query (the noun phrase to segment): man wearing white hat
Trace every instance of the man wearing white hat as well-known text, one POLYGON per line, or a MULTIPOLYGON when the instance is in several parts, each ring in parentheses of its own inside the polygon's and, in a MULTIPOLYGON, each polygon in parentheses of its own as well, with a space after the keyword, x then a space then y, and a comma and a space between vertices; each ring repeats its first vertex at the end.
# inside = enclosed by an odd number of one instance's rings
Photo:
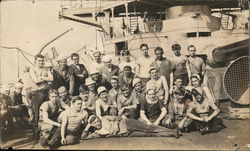
POLYGON ((112 87, 110 83, 111 82, 108 82, 96 68, 91 68, 90 72, 90 76, 92 79, 92 80, 96 82, 96 88, 100 88, 98 87, 103 86, 106 87, 109 91, 112 87))
POLYGON ((146 95, 143 90, 142 81, 138 78, 134 78, 133 81, 133 85, 132 98, 138 100, 140 104, 143 100, 144 102, 146 98, 146 95))
POLYGON ((110 82, 111 82, 111 77, 114 76, 118 76, 119 72, 119 67, 116 65, 112 64, 112 60, 111 56, 107 55, 105 55, 104 57, 103 55, 102 61, 104 64, 104 66, 101 66, 100 69, 101 74, 110 82))
POLYGON ((117 99, 119 92, 119 81, 118 76, 112 76, 111 78, 111 82, 112 88, 109 92, 109 95, 112 100, 113 100, 114 104, 115 105, 116 105, 117 99))
POLYGON ((64 86, 66 88, 70 95, 73 95, 74 93, 74 88, 75 84, 74 77, 72 71, 71 73, 67 64, 67 57, 62 55, 57 58, 57 61, 58 65, 53 68, 53 72, 54 80, 52 84, 52 86, 54 89, 58 89, 60 86, 64 86))
POLYGON ((114 114, 116 114, 114 110, 116 110, 116 109, 113 104, 112 100, 108 98, 108 91, 104 86, 100 86, 97 91, 98 91, 98 97, 99 97, 96 101, 95 103, 96 107, 96 113, 97 117, 101 119, 102 121, 103 116, 114 114))
POLYGON ((1 88, 0 99, 0 128, 4 128, 6 129, 2 134, 2 130, 1 133, 1 135, 10 135, 13 130, 14 130, 12 110, 15 108, 11 99, 9 96, 10 92, 10 86, 7 84, 3 84, 1 88))
POLYGON ((14 111, 13 109, 12 112, 14 117, 16 118, 17 122, 21 124, 21 125, 18 126, 25 126, 26 123, 27 125, 28 119, 27 121, 28 117, 28 111, 27 106, 23 103, 22 94, 23 84, 18 82, 14 86, 14 90, 11 94, 10 96, 13 102, 13 104, 15 107, 14 111))

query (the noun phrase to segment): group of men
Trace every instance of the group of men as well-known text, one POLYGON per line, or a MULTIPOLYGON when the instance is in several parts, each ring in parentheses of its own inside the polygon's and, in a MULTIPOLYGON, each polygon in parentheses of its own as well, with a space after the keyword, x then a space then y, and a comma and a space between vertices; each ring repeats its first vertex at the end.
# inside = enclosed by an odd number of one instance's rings
POLYGON ((76 143, 81 139, 86 139, 99 137, 118 136, 172 136, 179 137, 179 132, 188 132, 194 127, 203 134, 211 131, 214 126, 214 119, 218 115, 219 110, 209 89, 202 84, 206 69, 204 61, 200 58, 196 56, 196 47, 193 45, 188 46, 189 56, 181 55, 181 46, 177 44, 172 45, 173 57, 165 58, 164 51, 160 46, 154 49, 155 57, 150 56, 148 52, 149 48, 147 44, 141 44, 140 49, 143 55, 133 62, 130 58, 130 52, 127 50, 120 51, 121 61, 118 65, 112 64, 112 57, 108 55, 104 55, 99 52, 93 52, 94 62, 90 64, 89 71, 84 65, 79 63, 79 55, 73 52, 70 57, 73 63, 70 65, 67 64, 68 57, 60 55, 57 59, 57 65, 53 67, 45 67, 45 57, 41 54, 35 55, 35 67, 27 68, 24 75, 15 86, 14 94, 9 94, 9 89, 3 86, 1 97, 1 130, 13 124, 13 119, 28 117, 32 118, 35 140, 39 138, 42 146, 54 147, 60 145, 72 144, 76 143), (22 98, 22 90, 25 97, 29 105, 24 105, 22 98))

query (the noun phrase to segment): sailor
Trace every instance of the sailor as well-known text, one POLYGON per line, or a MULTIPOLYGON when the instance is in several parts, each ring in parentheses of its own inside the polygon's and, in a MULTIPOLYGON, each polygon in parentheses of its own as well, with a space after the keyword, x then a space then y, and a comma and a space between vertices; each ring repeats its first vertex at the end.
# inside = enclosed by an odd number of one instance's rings
POLYGON ((123 118, 130 118, 137 119, 138 117, 137 104, 138 106, 139 102, 137 99, 133 99, 131 91, 131 87, 128 85, 123 85, 125 86, 121 87, 121 93, 122 94, 118 95, 117 101, 118 115, 122 117, 123 118))
POLYGON ((83 85, 82 85, 79 90, 80 91, 80 95, 79 95, 82 99, 83 103, 82 101, 82 109, 87 111, 89 115, 91 115, 95 114, 95 102, 97 98, 97 96, 94 97, 89 95, 90 93, 88 87, 89 86, 83 85))
POLYGON ((164 76, 167 81, 168 85, 169 88, 170 84, 170 74, 172 69, 170 68, 172 68, 172 64, 171 60, 167 59, 164 57, 163 56, 164 52, 162 48, 160 47, 158 47, 154 49, 155 55, 156 55, 156 59, 152 62, 151 66, 158 68, 159 68, 159 72, 160 76, 164 76))
POLYGON ((74 63, 69 66, 70 73, 71 72, 72 72, 74 76, 75 84, 74 88, 74 92, 73 96, 78 95, 79 95, 79 89, 80 85, 84 84, 85 82, 85 80, 88 76, 88 72, 85 66, 84 65, 79 63, 79 55, 76 53, 72 53, 71 55, 71 59, 73 62, 74 63))
POLYGON ((96 109, 96 113, 97 117, 101 119, 101 121, 104 116, 113 115, 117 115, 117 109, 112 102, 112 100, 108 98, 108 91, 104 86, 100 86, 102 87, 99 87, 97 91, 98 91, 98 98, 95 103, 96 109))
POLYGON ((102 57, 102 53, 99 51, 95 51, 93 54, 94 59, 93 63, 92 63, 90 68, 94 67, 96 70, 99 70, 102 65, 103 67, 102 57))
MULTIPOLYGON (((201 92, 202 95, 208 99, 208 101, 210 101, 214 103, 216 102, 215 98, 214 97, 210 91, 210 89, 206 86, 202 84, 201 83, 201 76, 200 78, 199 74, 193 74, 190 79, 191 79, 191 86, 188 86, 184 89, 191 91, 192 89, 196 89, 197 91, 201 92)), ((194 97, 193 98, 194 100, 194 97)))
POLYGON ((184 86, 187 86, 189 82, 189 78, 190 76, 188 74, 190 70, 186 69, 188 68, 187 58, 186 56, 181 54, 180 49, 181 51, 181 46, 178 44, 173 44, 172 47, 172 51, 174 52, 174 56, 172 58, 172 71, 170 75, 170 93, 172 92, 173 88, 173 80, 177 78, 175 77, 181 77, 181 78, 183 81, 184 86))
POLYGON ((189 54, 188 61, 188 66, 190 70, 190 74, 189 76, 193 75, 194 74, 198 74, 201 78, 201 82, 203 82, 203 79, 206 72, 206 67, 204 61, 200 58, 196 56, 196 47, 193 45, 189 45, 187 49, 188 49, 189 54))
MULTIPOLYGON (((90 77, 86 79, 85 87, 86 86, 87 86, 89 91, 88 97, 91 101, 92 102, 94 103, 98 98, 96 82, 92 80, 92 78, 90 77)), ((80 95, 82 95, 83 91, 83 85, 82 85, 79 90, 80 91, 80 95)))
MULTIPOLYGON (((144 91, 143 90, 142 83, 140 79, 138 78, 134 78, 133 80, 133 84, 132 97, 134 100, 138 100, 139 103, 142 103, 140 102, 145 101, 146 95, 144 91)), ((139 109, 139 104, 138 106, 139 109)))
POLYGON ((177 77, 175 80, 175 85, 173 89, 173 96, 169 104, 168 105, 168 113, 167 118, 163 121, 163 125, 170 128, 178 128, 179 130, 183 130, 185 129, 191 124, 192 120, 186 116, 186 112, 188 108, 188 104, 190 101, 190 97, 188 97, 188 93, 185 90, 183 86, 183 81, 181 77, 177 77))
POLYGON ((81 139, 90 139, 102 137, 127 136, 125 137, 172 137, 179 138, 179 132, 174 130, 169 129, 161 126, 152 125, 148 125, 141 121, 135 119, 129 118, 124 119, 117 116, 108 116, 104 117, 102 121, 97 117, 97 116, 93 115, 89 117, 87 126, 85 128, 82 134, 81 139))
POLYGON ((203 96, 201 91, 200 90, 192 89, 192 91, 191 92, 194 98, 194 100, 188 104, 189 107, 187 111, 187 116, 195 121, 196 127, 196 129, 200 131, 201 135, 205 134, 214 130, 216 130, 212 128, 215 128, 215 117, 219 114, 220 110, 219 109, 215 104, 215 103, 210 101, 205 97, 203 96))
POLYGON ((132 87, 132 83, 135 76, 135 75, 132 71, 132 70, 131 66, 127 65, 125 66, 124 66, 123 70, 119 75, 119 86, 122 87, 125 85, 130 85, 128 86, 132 87))
POLYGON ((83 102, 81 98, 82 97, 76 96, 74 98, 73 96, 71 107, 70 109, 65 111, 61 113, 63 118, 62 121, 62 125, 60 133, 61 133, 61 144, 64 145, 69 145, 78 143, 81 137, 81 135, 83 131, 84 126, 86 126, 88 121, 88 113, 84 110, 82 110, 82 104, 83 102))
POLYGON ((118 66, 119 66, 120 70, 123 70, 125 66, 130 66, 132 70, 133 73, 135 73, 135 75, 138 75, 138 70, 139 72, 138 68, 139 68, 135 61, 131 61, 130 55, 131 55, 129 51, 127 50, 122 50, 121 53, 121 61, 118 66))
POLYGON ((10 93, 10 85, 8 84, 4 84, 1 86, 0 101, 0 109, 1 107, 0 114, 0 119, 1 123, 0 124, 1 132, 3 132, 3 135, 8 135, 12 133, 15 128, 16 125, 13 124, 13 119, 12 110, 16 110, 14 109, 19 107, 18 106, 14 106, 12 101, 9 95, 10 93))
POLYGON ((10 95, 11 98, 13 102, 13 104, 15 107, 12 111, 12 113, 14 117, 15 118, 18 125, 18 127, 26 128, 24 127, 27 126, 28 120, 28 109, 26 105, 25 103, 24 105, 22 94, 23 84, 18 82, 14 85, 14 90, 10 95))
POLYGON ((151 78, 147 83, 146 85, 146 89, 154 89, 158 98, 159 99, 164 102, 164 106, 165 105, 168 103, 169 95, 169 90, 168 86, 167 81, 164 76, 160 76, 159 73, 159 69, 154 67, 151 67, 149 70, 149 71, 151 78))
POLYGON ((102 61, 104 65, 105 66, 101 66, 99 70, 100 70, 100 72, 105 78, 105 80, 106 78, 108 82, 111 82, 111 77, 114 76, 118 76, 119 72, 119 67, 116 65, 112 64, 112 60, 111 56, 107 55, 105 55, 104 57, 103 55, 102 61))
POLYGON ((147 72, 150 67, 151 63, 153 62, 153 58, 148 54, 148 51, 149 49, 147 44, 144 43, 140 45, 140 50, 142 54, 143 55, 136 60, 136 64, 138 64, 139 68, 138 77, 140 78, 144 88, 145 88, 147 82, 150 78, 150 76, 148 72, 147 72))
POLYGON ((52 87, 55 89, 57 89, 61 86, 64 86, 67 90, 69 93, 69 94, 73 96, 74 92, 75 85, 75 81, 73 73, 70 70, 68 65, 67 64, 67 57, 63 55, 59 56, 58 55, 57 61, 58 65, 53 68, 53 75, 54 79, 52 83, 52 87))
POLYGON ((64 110, 69 108, 72 97, 69 95, 67 90, 64 86, 60 86, 58 89, 60 104, 61 102, 62 107, 64 110))
POLYGON ((101 86, 103 86, 107 88, 109 91, 112 87, 110 83, 111 82, 108 82, 105 78, 100 72, 100 71, 95 68, 91 68, 90 71, 90 75, 91 79, 95 82, 96 88, 97 89, 101 86))
POLYGON ((148 125, 161 125, 162 120, 164 119, 167 113, 167 111, 163 102, 157 98, 155 89, 154 89, 151 88, 146 91, 146 101, 141 102, 140 105, 140 116, 139 120, 144 122, 148 125))
POLYGON ((38 136, 38 127, 39 113, 39 109, 41 105, 44 101, 48 100, 48 94, 49 86, 48 82, 52 82, 54 79, 52 74, 49 69, 45 67, 45 65, 44 61, 45 57, 41 54, 37 54, 35 57, 35 67, 31 68, 30 69, 29 73, 30 73, 31 80, 35 83, 33 87, 32 88, 32 93, 31 102, 34 115, 34 120, 33 118, 34 126, 34 142, 32 143, 36 143, 38 136))
POLYGON ((59 99, 58 91, 55 89, 50 89, 49 92, 49 100, 44 102, 41 106, 40 109, 39 127, 40 131, 40 139, 39 141, 40 143, 44 148, 48 146, 53 146, 54 144, 55 138, 51 136, 53 136, 57 129, 57 128, 61 127, 61 125, 58 121, 57 122, 61 107, 61 105, 59 99))
POLYGON ((111 78, 111 82, 112 88, 109 92, 109 96, 112 100, 115 106, 117 106, 117 98, 119 94, 120 96, 120 91, 119 90, 120 86, 119 85, 119 81, 118 76, 112 76, 111 78))

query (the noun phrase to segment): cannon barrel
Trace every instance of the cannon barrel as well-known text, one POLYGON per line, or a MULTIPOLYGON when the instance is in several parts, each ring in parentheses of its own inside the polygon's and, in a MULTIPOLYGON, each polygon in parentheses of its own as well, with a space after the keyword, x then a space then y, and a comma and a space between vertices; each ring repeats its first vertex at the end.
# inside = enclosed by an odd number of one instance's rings
POLYGON ((249 54, 249 39, 245 39, 245 40, 240 41, 223 46, 215 48, 212 53, 213 60, 217 63, 224 63, 229 62, 243 56, 248 56, 249 54))

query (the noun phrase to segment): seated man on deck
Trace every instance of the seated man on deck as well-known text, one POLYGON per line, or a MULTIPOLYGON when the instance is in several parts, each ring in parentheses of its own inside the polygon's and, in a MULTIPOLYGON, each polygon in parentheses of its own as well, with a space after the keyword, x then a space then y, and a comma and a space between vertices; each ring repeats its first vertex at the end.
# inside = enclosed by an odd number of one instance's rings
POLYGON ((148 89, 146 92, 146 101, 141 102, 140 105, 140 116, 139 120, 143 121, 144 122, 148 125, 161 125, 162 120, 164 119, 167 113, 167 111, 164 105, 163 101, 159 100, 157 96, 156 97, 156 93, 155 89, 148 89))
POLYGON ((80 94, 79 97, 81 97, 83 102, 82 103, 82 109, 87 111, 89 115, 95 114, 95 103, 96 99, 95 101, 94 99, 89 97, 89 90, 87 86, 83 85, 82 85, 79 90, 80 94))
POLYGON ((61 125, 57 120, 60 112, 58 111, 62 108, 61 107, 59 99, 58 92, 56 89, 53 89, 49 90, 49 101, 45 101, 40 107, 40 116, 38 125, 40 130, 41 130, 40 139, 40 144, 44 147, 48 146, 52 146, 54 140, 52 138, 55 132, 58 127, 61 127, 61 125))
POLYGON ((119 91, 120 86, 119 85, 119 81, 118 76, 112 76, 111 78, 111 82, 112 88, 109 92, 109 94, 108 94, 111 99, 113 100, 114 106, 117 106, 117 98, 119 94, 120 96, 120 89, 119 91))
POLYGON ((121 93, 123 94, 118 95, 117 101, 118 115, 124 118, 132 118, 137 119, 138 117, 138 113, 137 106, 139 103, 140 102, 136 99, 132 97, 131 88, 130 89, 129 85, 124 85, 121 89, 121 93))
POLYGON ((70 145, 78 143, 83 129, 86 125, 88 117, 88 113, 84 110, 82 110, 82 101, 81 97, 77 96, 74 96, 72 99, 71 103, 70 108, 64 111, 60 114, 60 117, 62 117, 62 122, 61 127, 56 129, 54 133, 51 137, 51 139, 49 143, 51 150, 53 147, 53 149, 57 148, 62 145, 70 145))
POLYGON ((116 106, 114 106, 113 102, 108 96, 108 91, 105 87, 101 86, 102 87, 99 87, 97 91, 98 91, 98 97, 100 97, 96 100, 95 105, 96 109, 96 113, 97 117, 101 119, 101 121, 103 117, 111 115, 117 115, 117 110, 116 106))
POLYGON ((11 98, 15 107, 15 108, 12 109, 12 114, 15 119, 17 127, 18 128, 22 127, 23 128, 29 128, 25 126, 29 125, 28 124, 29 118, 28 112, 28 108, 26 104, 24 104, 23 99, 22 93, 23 85, 24 84, 17 82, 14 86, 15 89, 14 90, 10 95, 11 98))
MULTIPOLYGON (((163 121, 163 125, 169 128, 177 128, 180 130, 182 130, 186 128, 191 124, 192 120, 186 116, 186 111, 188 107, 189 100, 184 89, 181 89, 177 87, 176 86, 173 90, 173 98, 168 105, 168 113, 167 118, 163 121)), ((175 80, 175 84, 177 82, 182 82, 182 79, 180 78, 175 80)))
POLYGON ((196 125, 196 129, 200 131, 201 135, 202 135, 212 131, 210 130, 214 130, 215 126, 215 117, 219 114, 220 110, 219 109, 215 104, 215 103, 209 100, 200 93, 202 92, 196 89, 192 89, 192 91, 191 92, 194 98, 194 100, 193 101, 189 103, 189 107, 187 111, 187 116, 192 119, 193 119, 196 125))
POLYGON ((68 92, 64 86, 62 86, 58 88, 59 98, 61 104, 63 109, 65 110, 65 109, 69 108, 72 97, 68 94, 68 92))

